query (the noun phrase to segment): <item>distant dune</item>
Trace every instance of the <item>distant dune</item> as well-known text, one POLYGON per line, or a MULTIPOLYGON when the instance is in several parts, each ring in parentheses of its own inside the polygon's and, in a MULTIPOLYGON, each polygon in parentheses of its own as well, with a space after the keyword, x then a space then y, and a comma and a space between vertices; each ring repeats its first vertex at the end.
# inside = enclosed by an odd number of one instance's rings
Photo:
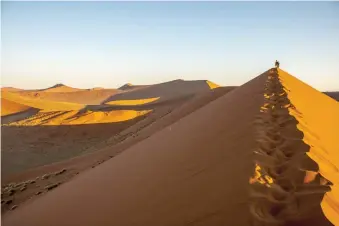
POLYGON ((16 92, 23 91, 23 89, 16 88, 12 87, 3 87, 2 86, 1 91, 16 92))
POLYGON ((24 105, 38 109, 40 109, 47 112, 50 111, 61 111, 78 110, 84 107, 84 105, 80 104, 64 102, 59 102, 44 100, 21 96, 19 93, 3 92, 1 94, 3 98, 8 100, 19 104, 24 105))
POLYGON ((53 86, 46 89, 39 90, 41 91, 46 92, 73 92, 82 91, 86 89, 80 89, 67 86, 63 84, 57 84, 53 86))
POLYGON ((99 104, 106 99, 110 97, 118 92, 118 90, 114 89, 93 88, 95 89, 93 89, 76 91, 72 92, 54 92, 38 91, 22 92, 18 93, 23 97, 34 98, 34 99, 54 101, 61 102, 65 102, 81 104, 99 104))
POLYGON ((135 89, 140 88, 147 87, 150 85, 132 85, 131 83, 127 83, 125 84, 117 89, 120 89, 118 90, 126 91, 135 89))
POLYGON ((325 94, 329 96, 338 101, 339 101, 339 91, 337 92, 324 92, 325 94))
MULTIPOLYGON (((133 100, 142 99, 159 98, 158 102, 159 101, 167 100, 181 96, 186 95, 192 94, 204 91, 217 87, 217 85, 211 82, 205 80, 193 81, 176 80, 172 81, 143 87, 126 92, 116 94, 109 98, 102 103, 107 103, 113 101, 120 100, 133 100)), ((129 87, 127 83, 126 87, 129 87)))

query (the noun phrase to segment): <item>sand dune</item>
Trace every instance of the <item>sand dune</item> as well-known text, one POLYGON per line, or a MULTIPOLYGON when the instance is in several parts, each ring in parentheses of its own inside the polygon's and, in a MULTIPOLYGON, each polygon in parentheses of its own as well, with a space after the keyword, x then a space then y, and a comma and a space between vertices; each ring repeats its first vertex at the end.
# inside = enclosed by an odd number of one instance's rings
POLYGON ((118 90, 128 91, 139 88, 148 87, 148 85, 134 85, 130 83, 127 83, 125 84, 117 89, 120 89, 118 90))
POLYGON ((31 108, 32 107, 28 106, 11 101, 4 98, 1 98, 1 116, 5 116, 18 113, 24 111, 25 111, 31 108))
POLYGON ((12 87, 3 87, 2 86, 1 91, 14 92, 19 92, 24 90, 22 89, 12 87))
POLYGON ((247 225, 250 217, 247 210, 247 191, 248 179, 252 172, 251 148, 255 145, 254 132, 252 123, 258 110, 262 103, 262 93, 265 76, 263 75, 219 98, 145 140, 133 146, 114 158, 76 178, 37 200, 10 213, 4 219, 4 225, 16 225, 23 221, 27 225, 105 225, 184 225, 189 223, 199 225, 247 225), (92 213, 95 204, 96 213, 92 213), (85 201, 82 197, 87 197, 85 201))
POLYGON ((155 97, 157 98, 140 99, 130 100, 118 100, 106 102, 105 104, 112 105, 124 105, 122 106, 127 105, 127 106, 134 105, 142 105, 153 102, 159 99, 159 97, 155 97))
MULTIPOLYGON (((306 225, 310 226, 331 225, 329 221, 336 224, 338 217, 337 183, 339 165, 338 156, 335 152, 339 148, 334 129, 338 127, 338 103, 329 97, 317 91, 281 70, 277 75, 268 71, 230 92, 221 93, 222 88, 216 88, 207 95, 195 95, 190 100, 173 109, 165 105, 142 120, 107 141, 104 150, 77 159, 79 164, 105 153, 121 153, 92 169, 84 172, 67 183, 52 191, 5 214, 3 220, 3 225, 25 225, 29 226, 50 225, 150 225, 198 225, 252 225, 254 219, 248 206, 253 200, 249 189, 256 185, 257 177, 253 183, 248 183, 254 171, 259 169, 255 164, 256 158, 253 154, 254 149, 258 147, 258 133, 257 116, 262 111, 270 111, 266 101, 272 101, 267 95, 267 80, 278 75, 286 91, 282 99, 290 104, 284 105, 286 119, 292 119, 292 127, 282 127, 278 134, 283 133, 296 143, 288 149, 294 152, 307 153, 311 160, 304 166, 304 162, 289 163, 293 169, 304 169, 301 173, 303 181, 297 186, 302 187, 305 182, 316 181, 316 169, 319 168, 320 174, 333 183, 332 191, 327 193, 322 202, 323 214, 321 210, 319 197, 307 196, 299 206, 308 207, 308 212, 303 214, 303 218, 297 218, 285 225, 306 225), (305 100, 305 95, 315 97, 311 107, 305 100), (117 139, 123 139, 123 142, 110 146, 117 139), (315 110, 311 108, 316 103, 319 108, 315 110), (323 120, 319 121, 319 115, 325 115, 323 120), (309 166, 314 167, 310 171, 304 170, 309 166)), ((179 92, 181 96, 214 88, 205 81, 194 84, 180 80, 152 86, 114 95, 106 101, 144 99, 158 97, 165 99, 173 99, 179 92)), ((299 182, 299 174, 288 179, 299 182)), ((279 125, 284 125, 285 121, 281 121, 279 125)), ((308 156, 304 154, 301 159, 308 156)))
MULTIPOLYGON (((67 140, 63 139, 62 146, 59 143, 58 136, 52 135, 62 133, 62 128, 68 128, 65 126, 53 128, 55 129, 60 128, 60 132, 52 132, 46 127, 40 127, 40 131, 45 135, 45 140, 49 142, 55 144, 50 151, 51 155, 49 156, 45 154, 43 158, 52 161, 53 151, 57 146, 61 150, 72 150, 69 154, 75 154, 75 151, 79 151, 80 145, 88 145, 86 149, 82 148, 82 152, 87 154, 55 163, 23 171, 24 167, 31 166, 32 163, 38 164, 38 158, 28 163, 23 163, 14 167, 16 160, 15 156, 4 156, 9 160, 6 165, 7 173, 2 175, 2 180, 4 185, 11 183, 18 183, 24 181, 28 181, 46 174, 51 174, 64 169, 68 169, 64 176, 60 177, 54 177, 48 180, 36 181, 37 186, 30 186, 23 192, 17 193, 14 200, 13 205, 20 205, 29 199, 31 200, 36 198, 35 193, 41 191, 41 187, 46 185, 43 183, 59 182, 63 182, 73 177, 78 173, 88 169, 107 159, 120 153, 135 144, 149 137, 153 134, 167 126, 175 122, 199 108, 234 89, 234 87, 222 87, 204 92, 188 100, 180 100, 176 102, 171 102, 165 105, 158 105, 151 114, 147 114, 145 118, 140 117, 125 123, 132 124, 129 127, 114 135, 115 127, 111 124, 97 124, 78 126, 72 128, 79 130, 79 135, 82 128, 83 133, 87 133, 86 139, 90 139, 92 142, 83 142, 84 140, 72 134, 68 134, 67 138, 72 139, 72 137, 78 141, 72 144, 67 140), (103 128, 98 125, 103 125, 105 130, 109 130, 111 138, 108 139, 101 134, 93 131, 90 126, 94 126, 94 128, 103 128), (8 170, 15 168, 21 172, 8 174, 8 170), (94 143, 100 137, 103 138, 101 142, 94 143), (52 134, 49 139, 47 134, 52 134), (76 144, 78 146, 71 146, 76 144), (72 149, 67 147, 73 147, 72 149), (136 119, 137 121, 133 124, 136 119)), ((31 139, 30 144, 34 142, 33 149, 40 149, 42 138, 36 139, 31 139)), ((4 150, 7 150, 10 145, 14 150, 21 145, 16 143, 14 144, 18 145, 13 147, 10 140, 3 145, 4 150)), ((20 127, 21 133, 27 133, 31 130, 20 127)), ((32 127, 40 135, 38 127, 32 127)), ((11 129, 9 126, 4 129, 11 129)))
POLYGON ((116 94, 109 98, 102 103, 108 103, 112 101, 118 101, 116 100, 124 101, 140 99, 160 98, 156 101, 161 101, 170 99, 185 95, 193 94, 208 90, 217 87, 217 85, 211 82, 203 80, 197 81, 192 81, 176 80, 172 81, 143 87, 136 89, 130 90, 129 92, 125 92, 116 94))
POLYGON ((308 154, 319 166, 319 173, 334 184, 332 187, 332 191, 326 194, 321 205, 326 216, 334 225, 339 225, 339 144, 338 139, 339 117, 339 103, 334 100, 295 78, 284 71, 280 69, 279 73, 283 83, 287 88, 288 97, 295 106, 300 114, 292 110, 291 113, 299 122, 298 127, 304 134, 303 141, 311 147, 308 154), (305 101, 305 96, 312 97, 312 101, 305 101))
POLYGON ((60 92, 54 91, 56 92, 36 91, 24 92, 18 93, 21 95, 20 96, 34 99, 54 101, 61 102, 65 102, 83 104, 99 104, 106 99, 111 96, 118 92, 118 91, 114 89, 110 89, 96 88, 97 89, 83 90, 82 90, 74 92, 60 92))
POLYGON ((57 84, 53 86, 46 89, 43 89, 39 91, 48 92, 74 92, 83 91, 86 89, 80 89, 67 86, 63 84, 57 84))
POLYGON ((1 94, 3 98, 7 99, 8 100, 19 104, 24 105, 38 109, 40 109, 43 111, 59 111, 78 110, 84 108, 84 105, 80 104, 64 102, 60 102, 44 100, 37 99, 26 97, 24 97, 16 93, 6 92, 2 92, 1 94))

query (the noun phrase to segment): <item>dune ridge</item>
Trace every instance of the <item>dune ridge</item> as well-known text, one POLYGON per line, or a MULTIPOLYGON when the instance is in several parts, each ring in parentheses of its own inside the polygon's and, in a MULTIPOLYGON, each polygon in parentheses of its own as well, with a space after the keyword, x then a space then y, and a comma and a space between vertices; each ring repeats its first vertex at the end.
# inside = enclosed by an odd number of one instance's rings
MULTIPOLYGON (((330 188, 328 184, 321 183, 325 179, 319 175, 317 179, 313 176, 317 174, 318 167, 306 154, 308 150, 307 146, 302 143, 302 134, 296 128, 297 121, 290 113, 290 109, 294 110, 296 108, 290 101, 279 78, 277 69, 271 69, 270 74, 267 79, 266 92, 264 93, 265 101, 258 119, 258 146, 254 153, 256 161, 256 176, 250 180, 252 186, 250 211, 254 217, 255 225, 288 225, 292 222, 299 222, 308 218, 312 212, 320 212, 320 202, 323 196, 330 188)), ((322 226, 327 223, 321 223, 322 226)))

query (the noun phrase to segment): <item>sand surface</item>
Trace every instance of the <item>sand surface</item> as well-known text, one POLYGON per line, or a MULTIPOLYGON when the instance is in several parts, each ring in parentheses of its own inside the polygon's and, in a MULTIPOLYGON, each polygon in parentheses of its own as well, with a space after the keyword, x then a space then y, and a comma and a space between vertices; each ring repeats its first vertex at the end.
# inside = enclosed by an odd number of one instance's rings
POLYGON ((290 100, 301 114, 300 115, 290 112, 299 120, 298 129, 304 133, 303 141, 311 147, 308 154, 318 165, 320 174, 333 183, 332 190, 326 194, 321 204, 325 215, 334 225, 339 225, 339 140, 338 130, 339 126, 339 103, 333 99, 304 83, 280 69, 279 73, 283 83, 289 89, 287 92, 290 100), (308 97, 312 99, 312 101, 307 101, 308 97))
POLYGON ((104 89, 100 88, 102 89, 95 89, 85 90, 70 92, 57 92, 58 90, 52 92, 42 91, 27 91, 18 93, 20 96, 30 98, 36 99, 53 101, 60 102, 65 102, 83 104, 99 104, 106 99, 118 92, 116 89, 104 89))
POLYGON ((25 111, 31 108, 31 107, 26 105, 20 104, 17 103, 3 98, 1 98, 1 116, 5 116, 9 115, 14 114, 25 111))
MULTIPOLYGON (((115 94, 105 101, 121 101, 154 98, 174 100, 160 104, 156 102, 142 103, 138 110, 143 109, 147 106, 158 106, 145 117, 102 141, 92 146, 93 150, 102 149, 92 153, 58 163, 45 166, 5 178, 6 182, 21 182, 14 186, 25 186, 26 190, 16 195, 18 200, 12 204, 21 204, 16 210, 5 212, 2 223, 6 225, 120 225, 170 225, 252 225, 253 217, 249 210, 252 197, 250 191, 257 183, 259 178, 251 180, 256 169, 253 152, 258 144, 258 128, 256 122, 258 114, 265 108, 265 84, 271 72, 271 69, 238 88, 226 90, 204 81, 193 83, 180 80, 115 94), (194 95, 185 101, 177 101, 178 96, 189 95, 205 89, 209 92, 194 95), (28 181, 22 185, 21 181, 38 176, 33 186, 28 181), (45 180, 40 177, 41 173, 51 173, 51 178, 45 180), (42 187, 56 184, 58 188, 48 191, 42 187), (43 190, 43 195, 34 196, 34 192, 43 190), (170 83, 172 94, 169 88, 165 89, 170 83), (180 89, 184 83, 185 89, 180 89)), ((279 69, 279 77, 286 89, 288 101, 296 108, 287 112, 296 119, 293 128, 284 130, 286 134, 298 139, 291 150, 305 150, 311 161, 301 167, 312 167, 305 176, 304 183, 316 180, 310 176, 319 173, 333 184, 332 190, 326 194, 321 204, 319 196, 308 198, 302 202, 300 206, 307 209, 302 218, 292 221, 288 225, 308 225, 312 226, 337 224, 338 204, 337 183, 339 162, 337 152, 338 148, 334 129, 338 127, 338 102, 317 91, 279 69), (305 95, 314 97, 319 107, 317 111, 312 110, 310 103, 305 102, 305 95), (320 123, 319 119, 321 114, 326 115, 320 123)), ((101 106, 92 108, 99 110, 101 106)), ((98 126, 97 122, 90 126, 98 126)))
POLYGON ((247 225, 250 217, 247 211, 247 195, 248 179, 252 173, 253 165, 251 158, 251 148, 255 145, 253 125, 252 123, 262 101, 262 88, 266 76, 260 76, 252 81, 203 107, 162 130, 143 141, 138 143, 114 158, 87 172, 78 176, 68 183, 31 203, 21 207, 5 216, 4 225, 16 225, 23 221, 27 225, 167 225, 247 225), (239 210, 244 210, 241 217, 233 217, 238 216, 239 210), (94 214, 92 206, 96 206, 94 214))
MULTIPOLYGON (((217 87, 218 85, 208 81, 203 80, 195 81, 174 80, 174 81, 167 82, 149 86, 144 86, 130 90, 129 88, 126 92, 119 93, 105 100, 103 103, 119 100, 130 100, 143 99, 158 98, 157 101, 161 101, 176 98, 181 96, 186 95, 192 94, 208 90, 217 87)), ((129 86, 125 85, 125 87, 131 87, 129 86)), ((126 88, 122 89, 126 91, 126 88)))

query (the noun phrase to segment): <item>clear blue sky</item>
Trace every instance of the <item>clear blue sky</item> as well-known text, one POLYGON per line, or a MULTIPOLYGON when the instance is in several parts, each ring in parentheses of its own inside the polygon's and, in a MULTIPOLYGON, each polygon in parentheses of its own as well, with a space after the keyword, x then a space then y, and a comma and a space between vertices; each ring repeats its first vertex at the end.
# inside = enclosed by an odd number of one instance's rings
POLYGON ((117 87, 125 83, 143 84, 158 83, 180 78, 186 80, 207 79, 222 85, 240 85, 271 67, 276 59, 280 60, 281 68, 320 90, 339 90, 339 2, 2 2, 1 16, 2 20, 2 86, 12 86, 22 88, 44 88, 60 82, 73 87, 88 88, 97 86, 106 87, 117 87))

